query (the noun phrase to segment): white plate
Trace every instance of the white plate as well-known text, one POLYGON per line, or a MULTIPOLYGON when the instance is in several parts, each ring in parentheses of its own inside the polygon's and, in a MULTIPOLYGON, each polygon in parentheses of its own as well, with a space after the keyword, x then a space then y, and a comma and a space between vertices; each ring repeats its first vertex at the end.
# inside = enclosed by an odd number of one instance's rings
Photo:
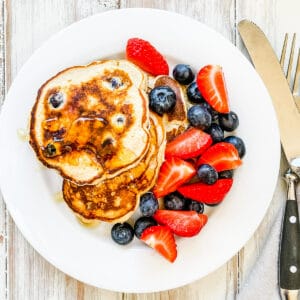
POLYGON ((193 19, 169 12, 149 9, 126 9, 107 12, 90 17, 72 25, 55 35, 36 51, 23 67, 11 87, 3 106, 0 122, 0 175, 1 189, 9 211, 18 227, 29 242, 44 258, 64 272, 77 279, 89 284, 106 289, 128 292, 151 292, 173 288, 189 283, 206 275, 219 267, 227 261, 246 243, 260 223, 270 203, 275 186, 279 167, 279 139, 277 123, 268 93, 252 66, 236 48, 219 34, 193 19), (30 112, 38 90, 42 83, 62 69, 74 65, 85 64, 98 59, 124 56, 124 49, 128 38, 137 36, 152 42, 166 57, 171 64, 182 62, 190 64, 196 70, 207 64, 219 64, 223 66, 228 88, 231 107, 240 117, 240 125, 236 134, 244 139, 247 149, 243 166, 236 172, 234 186, 222 204, 210 210, 208 224, 197 237, 178 239, 178 257, 174 264, 169 263, 154 251, 137 240, 126 246, 118 246, 110 239, 110 226, 105 224, 92 229, 81 226, 63 202, 54 201, 54 195, 61 190, 61 179, 54 171, 41 167, 28 143, 21 140, 18 136, 18 130, 27 127, 30 112))

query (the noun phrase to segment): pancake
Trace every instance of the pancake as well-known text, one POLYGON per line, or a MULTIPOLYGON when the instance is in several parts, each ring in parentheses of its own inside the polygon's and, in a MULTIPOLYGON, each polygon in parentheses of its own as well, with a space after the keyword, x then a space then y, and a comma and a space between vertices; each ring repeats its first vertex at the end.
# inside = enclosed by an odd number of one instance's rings
POLYGON ((112 178, 125 171, 136 166, 146 154, 150 145, 149 128, 149 118, 148 99, 144 93, 147 86, 147 76, 135 65, 125 60, 96 61, 86 66, 77 66, 64 70, 46 82, 39 90, 36 101, 31 113, 30 136, 30 143, 40 161, 48 167, 58 170, 63 177, 77 184, 93 184, 108 178, 112 178))
POLYGON ((107 222, 124 222, 134 213, 139 204, 140 195, 152 188, 156 181, 159 169, 163 159, 165 147, 165 133, 162 120, 151 113, 150 140, 150 146, 146 155, 137 166, 113 178, 103 181, 96 185, 90 185, 80 186, 72 183, 64 179, 63 186, 63 193, 64 199, 70 208, 85 219, 96 219, 107 222))
POLYGON ((151 117, 152 125, 156 131, 156 150, 155 154, 153 154, 151 159, 148 165, 146 170, 141 177, 135 179, 130 183, 135 185, 138 190, 140 195, 148 191, 155 185, 159 171, 160 167, 164 160, 164 155, 166 143, 166 134, 165 129, 164 122, 163 118, 154 113, 150 113, 151 117))
POLYGON ((166 137, 168 142, 174 139, 178 135, 187 129, 188 126, 187 113, 185 94, 182 87, 177 81, 170 77, 165 75, 157 76, 152 83, 154 87, 163 86, 168 86, 173 89, 176 95, 176 103, 174 109, 168 113, 163 115, 165 125, 166 133, 166 137))

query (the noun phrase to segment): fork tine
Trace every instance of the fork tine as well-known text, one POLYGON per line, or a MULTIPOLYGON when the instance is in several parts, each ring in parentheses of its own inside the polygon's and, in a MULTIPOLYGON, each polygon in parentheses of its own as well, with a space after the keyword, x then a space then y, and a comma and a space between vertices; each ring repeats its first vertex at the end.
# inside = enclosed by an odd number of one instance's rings
POLYGON ((294 80, 293 87, 293 95, 297 95, 299 92, 300 70, 300 47, 298 50, 298 55, 296 69, 294 80))
MULTIPOLYGON (((296 37, 296 33, 294 33, 292 42, 291 47, 287 71, 285 75, 289 86, 291 91, 293 95, 294 100, 299 113, 300 113, 300 97, 299 93, 300 79, 300 48, 298 48, 297 61, 295 69, 295 73, 293 79, 294 79, 292 85, 291 84, 291 79, 292 67, 294 55, 296 37)), ((284 67, 286 55, 287 46, 288 42, 288 33, 286 33, 285 36, 282 50, 280 60, 280 64, 284 73, 284 67)))
POLYGON ((293 37, 291 48, 288 67, 287 74, 287 76, 286 77, 289 84, 290 84, 291 74, 292 70, 292 66, 294 54, 295 44, 296 36, 296 32, 295 34, 294 32, 293 37))
POLYGON ((287 47, 288 37, 288 33, 286 33, 285 36, 282 50, 280 60, 280 64, 282 68, 283 70, 284 68, 284 64, 285 58, 287 47))

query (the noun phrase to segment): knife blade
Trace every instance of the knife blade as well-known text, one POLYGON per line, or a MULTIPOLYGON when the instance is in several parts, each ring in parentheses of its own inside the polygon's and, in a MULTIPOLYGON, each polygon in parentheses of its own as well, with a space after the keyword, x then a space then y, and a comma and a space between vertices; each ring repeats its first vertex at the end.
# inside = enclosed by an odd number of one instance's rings
POLYGON ((284 151, 291 168, 285 175, 288 186, 287 198, 283 223, 280 247, 279 264, 279 285, 282 299, 297 299, 300 289, 300 227, 295 188, 296 183, 300 174, 300 115, 295 104, 293 96, 276 55, 264 33, 257 25, 247 20, 243 20, 238 25, 238 30, 247 50, 256 69, 263 81, 271 97, 276 113, 279 125, 281 141, 284 151))
POLYGON ((265 35, 257 25, 247 20, 243 20, 238 25, 238 29, 244 43, 250 56, 255 68, 261 77, 271 96, 276 113, 279 125, 281 141, 288 161, 300 156, 300 117, 287 81, 275 53, 265 35))

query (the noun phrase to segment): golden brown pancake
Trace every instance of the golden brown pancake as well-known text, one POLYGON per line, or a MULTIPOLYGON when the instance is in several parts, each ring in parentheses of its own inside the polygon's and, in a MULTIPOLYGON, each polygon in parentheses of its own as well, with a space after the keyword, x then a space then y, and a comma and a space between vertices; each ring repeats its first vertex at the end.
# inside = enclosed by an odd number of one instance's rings
POLYGON ((139 204, 139 198, 142 193, 151 189, 155 183, 158 171, 163 160, 165 145, 165 134, 163 124, 161 118, 152 114, 150 132, 150 146, 146 155, 137 166, 111 179, 108 179, 96 185, 79 186, 64 179, 63 186, 63 191, 64 199, 70 208, 76 213, 87 219, 96 219, 108 222, 122 222, 128 219, 135 211, 139 204))
POLYGON ((152 80, 151 87, 165 85, 169 86, 175 91, 177 99, 175 107, 172 112, 161 117, 148 111, 148 96, 145 92, 149 86, 148 76, 133 64, 125 60, 111 60, 95 62, 86 66, 72 67, 61 72, 45 83, 40 89, 31 116, 30 143, 41 161, 47 166, 58 170, 64 178, 63 187, 63 197, 70 208, 84 220, 99 220, 109 222, 122 222, 128 219, 135 211, 139 204, 139 197, 154 186, 161 165, 164 159, 165 144, 187 128, 187 123, 185 98, 181 86, 169 76, 159 76, 152 80))
POLYGON ((173 139, 178 135, 187 129, 188 125, 187 115, 186 102, 185 96, 183 90, 181 86, 177 81, 170 77, 165 75, 162 75, 155 78, 153 83, 154 87, 161 86, 168 86, 173 89, 176 95, 176 103, 174 109, 168 113, 163 116, 165 124, 166 130, 166 135, 167 141, 171 141, 173 139))
POLYGON ((149 120, 148 99, 144 92, 147 80, 145 73, 133 64, 125 60, 111 60, 92 63, 86 66, 77 66, 64 70, 46 82, 40 89, 34 106, 31 113, 30 142, 40 161, 48 167, 57 169, 63 177, 79 184, 96 184, 95 179, 101 180, 113 177, 135 166, 143 159, 149 148, 149 120))

